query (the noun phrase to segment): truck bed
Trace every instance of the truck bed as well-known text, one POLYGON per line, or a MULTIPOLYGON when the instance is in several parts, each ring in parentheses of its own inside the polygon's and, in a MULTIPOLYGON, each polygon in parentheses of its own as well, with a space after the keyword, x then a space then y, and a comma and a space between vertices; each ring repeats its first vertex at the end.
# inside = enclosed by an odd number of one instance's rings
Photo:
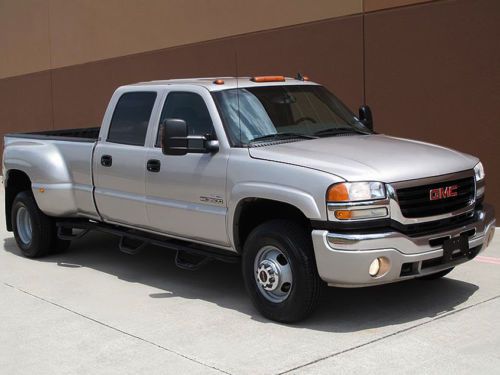
POLYGON ((16 133, 7 134, 8 137, 25 138, 47 140, 57 140, 79 142, 93 142, 97 141, 99 135, 100 127, 91 127, 87 128, 69 129, 54 130, 42 131, 38 132, 16 133))

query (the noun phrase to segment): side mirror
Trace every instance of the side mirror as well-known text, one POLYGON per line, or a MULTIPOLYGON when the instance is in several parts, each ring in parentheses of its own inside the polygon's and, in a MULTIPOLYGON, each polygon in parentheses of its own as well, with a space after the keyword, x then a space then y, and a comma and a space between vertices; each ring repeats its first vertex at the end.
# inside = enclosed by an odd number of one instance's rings
POLYGON ((207 153, 215 153, 219 151, 219 141, 215 139, 211 139, 210 135, 206 136, 205 137, 204 147, 207 153))
POLYGON ((166 119, 160 124, 162 153, 166 155, 185 155, 188 153, 215 153, 219 151, 219 141, 208 134, 204 136, 188 136, 188 129, 185 120, 179 119, 166 119))
POLYGON ((181 119, 167 119, 161 123, 161 142, 162 150, 163 154, 168 155, 183 155, 187 154, 188 149, 187 126, 186 122, 181 119))
POLYGON ((366 105, 362 105, 359 109, 359 120, 369 129, 373 131, 373 120, 372 113, 370 107, 366 105))

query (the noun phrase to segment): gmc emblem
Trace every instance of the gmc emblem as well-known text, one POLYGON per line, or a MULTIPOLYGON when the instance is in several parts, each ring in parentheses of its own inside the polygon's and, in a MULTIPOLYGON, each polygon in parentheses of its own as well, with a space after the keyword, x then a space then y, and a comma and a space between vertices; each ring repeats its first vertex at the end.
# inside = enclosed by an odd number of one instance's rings
POLYGON ((444 199, 457 196, 457 193, 458 185, 451 185, 453 186, 443 187, 429 190, 430 196, 430 201, 444 199))

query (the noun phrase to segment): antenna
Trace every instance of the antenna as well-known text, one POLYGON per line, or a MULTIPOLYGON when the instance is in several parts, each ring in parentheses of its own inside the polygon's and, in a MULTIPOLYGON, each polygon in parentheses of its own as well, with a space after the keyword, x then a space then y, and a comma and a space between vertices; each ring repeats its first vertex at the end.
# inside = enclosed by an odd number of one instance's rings
POLYGON ((240 106, 239 95, 239 81, 238 64, 237 51, 235 51, 235 60, 236 76, 237 104, 238 116, 238 120, 239 140, 241 146, 242 141, 241 122, 240 106))

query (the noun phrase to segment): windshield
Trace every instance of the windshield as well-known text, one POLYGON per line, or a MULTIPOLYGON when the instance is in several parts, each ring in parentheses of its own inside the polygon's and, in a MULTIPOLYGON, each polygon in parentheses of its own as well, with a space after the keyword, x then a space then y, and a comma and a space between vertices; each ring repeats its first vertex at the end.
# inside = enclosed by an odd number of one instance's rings
POLYGON ((224 90, 213 93, 230 139, 233 145, 246 145, 259 140, 272 139, 281 135, 291 137, 295 136, 307 138, 331 135, 348 132, 371 133, 342 102, 322 86, 310 85, 286 85, 282 86, 274 86, 256 87, 224 90))

